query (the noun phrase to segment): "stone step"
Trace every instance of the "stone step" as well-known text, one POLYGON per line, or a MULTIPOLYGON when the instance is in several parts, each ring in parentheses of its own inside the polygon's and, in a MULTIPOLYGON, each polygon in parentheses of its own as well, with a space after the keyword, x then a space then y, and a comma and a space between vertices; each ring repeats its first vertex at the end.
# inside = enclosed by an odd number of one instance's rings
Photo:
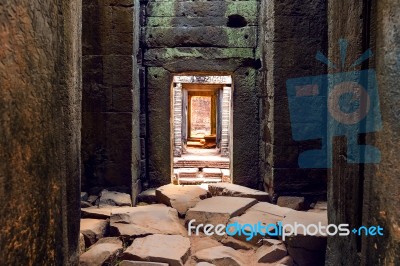
POLYGON ((175 162, 174 163, 173 167, 176 168, 212 168, 229 169, 230 165, 229 161, 210 161, 192 160, 179 160, 175 162))
POLYGON ((179 184, 194 184, 211 183, 217 183, 222 182, 222 178, 179 178, 179 184))

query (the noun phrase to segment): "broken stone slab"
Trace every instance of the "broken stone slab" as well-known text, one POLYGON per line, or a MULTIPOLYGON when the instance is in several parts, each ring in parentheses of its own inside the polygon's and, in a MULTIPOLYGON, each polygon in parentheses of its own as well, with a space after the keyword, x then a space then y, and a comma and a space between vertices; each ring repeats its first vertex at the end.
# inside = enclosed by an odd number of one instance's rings
POLYGON ((103 190, 101 193, 100 197, 99 204, 100 207, 107 206, 131 206, 131 199, 130 194, 113 191, 103 190))
POLYGON ((113 209, 110 220, 111 234, 115 236, 131 237, 134 238, 144 236, 151 234, 182 235, 187 235, 187 231, 181 223, 178 217, 177 211, 174 209, 161 204, 133 207, 124 207, 113 209))
POLYGON ((303 197, 282 196, 280 196, 277 201, 277 205, 281 207, 285 207, 290 208, 296 210, 304 210, 304 204, 305 198, 303 197))
POLYGON ((197 186, 187 185, 185 186, 181 185, 177 185, 169 184, 156 189, 156 196, 159 203, 163 203, 176 209, 181 217, 185 215, 188 209, 196 205, 199 201, 208 198, 208 191, 201 188, 197 186))
POLYGON ((138 195, 137 200, 139 202, 144 202, 149 204, 156 203, 157 203, 156 190, 154 189, 148 189, 142 192, 138 195))
MULTIPOLYGON (((275 227, 271 225, 276 225, 278 222, 283 220, 286 214, 293 210, 288 208, 280 207, 276 205, 270 203, 264 202, 259 202, 247 210, 243 215, 231 218, 227 224, 234 224, 236 223, 240 225, 249 224, 254 225, 259 223, 263 226, 267 226, 268 227, 264 230, 261 231, 267 234, 266 230, 272 234, 275 228, 275 227)), ((260 234, 254 235, 250 241, 247 241, 248 236, 236 234, 233 237, 239 240, 249 242, 254 245, 258 244, 262 238, 269 238, 269 235, 263 236, 260 234)), ((246 231, 250 232, 250 228, 245 228, 246 231)))
POLYGON ((132 244, 122 254, 121 258, 125 260, 135 260, 157 262, 167 263, 171 266, 183 266, 187 260, 189 256, 190 252, 190 243, 189 238, 178 235, 168 235, 154 234, 142 238, 138 238, 134 240, 132 244))
POLYGON ((266 192, 261 191, 252 189, 242 186, 234 184, 228 183, 219 183, 215 184, 210 184, 208 188, 212 196, 227 196, 236 197, 253 198, 259 201, 267 202, 271 202, 270 197, 268 193, 266 192))
POLYGON ((218 246, 210 248, 201 250, 197 252, 193 255, 195 261, 200 262, 207 262, 213 264, 217 266, 244 266, 249 265, 249 261, 243 255, 243 254, 237 251, 232 248, 224 246, 218 246))
POLYGON ((100 196, 94 195, 90 195, 87 200, 87 202, 88 202, 93 205, 99 205, 96 203, 99 197, 100 196))
POLYGON ((106 219, 110 218, 112 209, 114 209, 117 207, 110 207, 112 206, 104 207, 101 208, 94 206, 90 207, 81 209, 81 217, 84 218, 102 219, 106 219))
POLYGON ((107 237, 101 239, 95 244, 87 251, 80 256, 80 260, 79 265, 82 266, 107 265, 115 265, 117 262, 117 258, 123 248, 123 244, 121 240, 117 238, 113 237, 107 237))
POLYGON ((190 236, 191 248, 191 253, 193 254, 200 250, 214 247, 218 246, 222 246, 222 244, 216 240, 202 233, 201 232, 199 236, 194 235, 190 236))
POLYGON ((168 263, 151 262, 137 261, 132 261, 124 260, 117 265, 120 266, 168 266, 168 263))
POLYGON ((196 220, 191 224, 195 225, 202 224, 211 224, 215 226, 219 224, 227 224, 230 218, 243 214, 246 210, 258 202, 252 198, 232 197, 218 196, 199 201, 196 206, 188 210, 186 214, 185 221, 186 225, 190 220, 196 220))
POLYGON ((85 242, 85 246, 88 247, 92 245, 98 241, 100 239, 107 235, 109 222, 108 220, 92 219, 81 219, 80 222, 80 230, 81 234, 83 234, 85 242))
POLYGON ((256 254, 256 259, 258 263, 272 263, 277 262, 282 259, 287 255, 287 250, 285 246, 280 244, 278 245, 274 245, 270 246, 264 245, 257 249, 256 254))
MULTIPOLYGON (((293 235, 285 237, 284 241, 287 247, 288 252, 296 264, 301 265, 323 265, 325 260, 325 254, 327 241, 327 237, 317 232, 316 227, 320 225, 326 227, 328 224, 326 213, 304 212, 291 210, 282 221, 282 225, 284 226, 289 224, 293 226, 297 223, 305 226, 307 228, 309 225, 313 233, 316 232, 316 235, 307 235, 303 227, 299 226, 297 229, 297 235, 293 235)), ((286 232, 290 233, 290 228, 286 228, 286 232)))

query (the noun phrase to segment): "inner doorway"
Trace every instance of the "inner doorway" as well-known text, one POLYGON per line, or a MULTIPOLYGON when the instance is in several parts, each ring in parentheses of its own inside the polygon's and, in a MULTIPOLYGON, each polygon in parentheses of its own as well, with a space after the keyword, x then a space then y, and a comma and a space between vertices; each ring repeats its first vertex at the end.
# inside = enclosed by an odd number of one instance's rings
POLYGON ((177 184, 198 184, 222 182, 232 182, 232 168, 231 161, 232 149, 231 145, 232 131, 232 79, 230 75, 175 75, 173 79, 172 88, 172 118, 171 133, 173 145, 173 182, 177 184))

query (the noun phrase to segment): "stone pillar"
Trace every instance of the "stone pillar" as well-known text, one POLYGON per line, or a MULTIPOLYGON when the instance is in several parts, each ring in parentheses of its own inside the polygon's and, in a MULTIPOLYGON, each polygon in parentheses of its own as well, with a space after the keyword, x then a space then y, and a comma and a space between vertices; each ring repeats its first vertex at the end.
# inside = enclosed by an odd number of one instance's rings
MULTIPOLYGON (((127 188, 132 188, 132 195, 136 195, 140 187, 139 178, 141 156, 145 156, 145 146, 141 152, 140 135, 140 117, 140 91, 138 62, 139 46, 139 13, 140 5, 139 0, 124 0, 102 1, 89 0, 84 2, 83 15, 83 88, 82 161, 82 187, 86 190, 96 186, 103 187, 123 186, 127 188)), ((142 159, 142 168, 144 163, 142 159)))
POLYGON ((38 1, 20 0, 22 1, 2 1, 0 8, 1 33, 0 52, 0 221, 0 264, 5 265, 78 265, 78 244, 80 211, 80 135, 81 113, 81 14, 81 0, 60 0, 38 1))
POLYGON ((230 142, 230 131, 231 125, 230 127, 231 115, 231 87, 225 87, 223 88, 222 103, 222 124, 221 145, 221 156, 225 157, 229 157, 230 149, 229 150, 230 142))
POLYGON ((180 83, 176 83, 178 84, 174 87, 173 100, 173 128, 174 132, 173 136, 174 142, 174 157, 181 157, 182 153, 182 100, 183 96, 182 91, 182 86, 180 83))

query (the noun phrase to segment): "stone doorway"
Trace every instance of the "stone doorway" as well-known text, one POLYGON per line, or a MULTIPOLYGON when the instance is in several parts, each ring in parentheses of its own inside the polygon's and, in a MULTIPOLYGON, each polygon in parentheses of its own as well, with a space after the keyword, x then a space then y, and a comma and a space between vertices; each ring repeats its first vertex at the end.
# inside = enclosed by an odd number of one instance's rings
POLYGON ((231 98, 232 92, 232 79, 230 75, 197 75, 176 75, 173 77, 171 98, 172 98, 171 125, 171 136, 173 140, 172 164, 173 172, 172 182, 182 184, 195 184, 225 182, 231 182, 231 165, 232 125, 232 102, 231 98))

